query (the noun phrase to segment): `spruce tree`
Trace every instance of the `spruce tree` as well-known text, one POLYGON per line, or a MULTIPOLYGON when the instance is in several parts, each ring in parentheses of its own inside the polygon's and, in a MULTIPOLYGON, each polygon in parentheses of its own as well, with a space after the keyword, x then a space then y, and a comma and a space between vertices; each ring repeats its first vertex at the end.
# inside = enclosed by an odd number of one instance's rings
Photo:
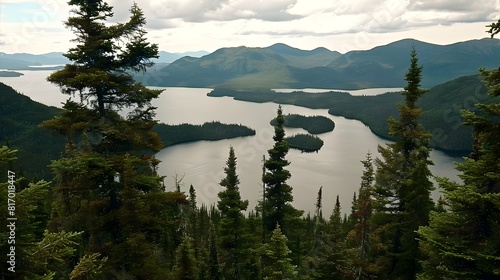
POLYGON ((264 264, 263 277, 264 280, 288 280, 297 279, 297 274, 296 267, 291 263, 291 259, 288 255, 292 252, 288 248, 287 244, 287 240, 286 236, 282 234, 279 225, 277 225, 271 236, 270 241, 261 248, 262 252, 266 260, 264 264))
POLYGON ((208 272, 208 279, 213 280, 223 280, 224 278, 219 261, 219 256, 217 244, 217 237, 215 228, 213 224, 211 224, 210 231, 209 249, 208 272))
POLYGON ((326 227, 324 238, 325 242, 322 249, 319 254, 319 258, 317 272, 313 279, 320 279, 324 280, 331 279, 331 280, 338 279, 350 279, 351 274, 347 260, 347 252, 345 244, 346 238, 343 228, 343 223, 341 215, 341 207, 338 194, 334 208, 326 227))
POLYGON ((414 48, 411 52, 411 60, 410 67, 405 77, 407 84, 402 92, 406 103, 398 105, 400 115, 398 120, 391 117, 388 121, 390 135, 395 138, 395 142, 384 147, 379 146, 379 151, 383 159, 376 159, 377 168, 375 192, 377 199, 375 206, 375 214, 378 228, 384 234, 380 238, 387 247, 387 255, 381 257, 386 259, 382 274, 393 279, 415 279, 416 275, 420 268, 418 261, 420 256, 417 236, 415 232, 420 226, 427 225, 429 220, 429 213, 433 206, 433 202, 430 196, 433 186, 430 180, 431 175, 428 166, 433 163, 429 160, 430 146, 430 135, 417 120, 423 111, 415 105, 418 100, 427 91, 420 88, 422 67, 418 65, 418 58, 414 48))
POLYGON ((239 179, 236 170, 237 159, 232 145, 229 150, 229 156, 227 161, 227 165, 224 169, 226 177, 221 180, 220 185, 226 189, 218 194, 220 200, 217 205, 220 212, 221 218, 219 226, 219 238, 221 242, 221 247, 224 253, 223 257, 225 265, 224 272, 226 278, 235 279, 240 279, 244 268, 241 264, 245 255, 244 229, 245 225, 245 220, 242 211, 246 210, 248 206, 248 200, 242 201, 239 190, 239 179))
POLYGON ((276 124, 274 128, 275 133, 273 139, 275 142, 273 148, 268 151, 269 156, 264 165, 265 169, 267 170, 263 176, 263 181, 265 185, 265 200, 263 204, 265 215, 263 218, 264 230, 268 232, 272 232, 278 223, 281 226, 280 230, 286 235, 293 230, 293 223, 297 223, 302 213, 290 204, 293 200, 292 187, 285 182, 291 177, 290 172, 284 168, 290 164, 285 158, 289 150, 288 144, 285 140, 284 122, 281 105, 277 111, 276 124))
MULTIPOLYGON (((474 142, 473 153, 462 162, 456 166, 464 183, 457 183, 444 178, 439 179, 439 186, 443 190, 445 207, 440 211, 432 212, 429 226, 420 228, 418 232, 421 239, 422 248, 428 258, 423 264, 424 271, 419 275, 419 279, 500 279, 500 129, 500 69, 490 70, 481 69, 480 71, 489 90, 489 104, 476 104, 477 112, 462 110, 464 124, 472 126, 474 142)), ((490 33, 492 37, 500 31, 500 21, 491 25, 490 33)))
MULTIPOLYGON (((52 231, 83 231, 82 256, 99 253, 108 259, 103 272, 106 277, 113 277, 158 278, 165 277, 169 267, 160 264, 164 261, 163 257, 176 248, 164 238, 171 232, 168 227, 174 224, 168 211, 171 206, 186 203, 186 197, 182 194, 165 194, 161 176, 156 172, 159 161, 152 155, 163 146, 158 135, 151 130, 156 123, 151 102, 162 91, 149 89, 133 80, 133 71, 144 71, 151 63, 150 59, 158 56, 158 46, 146 42, 144 26, 146 21, 140 8, 135 4, 131 7, 129 20, 124 23, 111 24, 106 21, 113 16, 112 7, 100 0, 71 0, 68 5, 73 5, 72 14, 64 24, 76 34, 75 45, 64 55, 72 62, 48 77, 49 81, 59 86, 64 94, 70 95, 70 99, 64 104, 61 116, 47 121, 42 125, 67 136, 65 155, 52 163, 51 167, 55 174, 54 203, 50 227, 52 231)), ((180 240, 178 234, 169 238, 180 240)))
POLYGON ((174 272, 173 277, 176 280, 196 280, 198 275, 197 271, 196 262, 193 249, 192 250, 191 239, 186 235, 185 235, 182 242, 179 247, 177 251, 176 258, 176 264, 174 268, 174 272))
POLYGON ((361 185, 359 189, 359 196, 355 203, 355 210, 353 215, 356 221, 354 228, 349 234, 348 237, 352 240, 354 240, 354 255, 353 262, 355 269, 355 279, 359 280, 364 279, 371 279, 369 268, 370 262, 369 255, 371 230, 370 226, 373 209, 373 202, 372 198, 374 175, 373 161, 370 153, 368 153, 365 160, 361 161, 364 167, 363 174, 361 178, 361 185))

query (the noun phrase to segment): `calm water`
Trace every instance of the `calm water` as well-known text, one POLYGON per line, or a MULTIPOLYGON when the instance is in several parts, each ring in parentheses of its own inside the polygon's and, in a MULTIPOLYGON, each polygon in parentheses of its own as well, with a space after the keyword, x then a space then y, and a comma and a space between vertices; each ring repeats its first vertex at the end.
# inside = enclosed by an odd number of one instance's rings
MULTIPOLYGON (((218 98, 205 96, 211 89, 189 88, 166 88, 161 97, 153 103, 158 107, 157 118, 162 122, 173 124, 187 123, 201 124, 207 121, 242 124, 257 130, 256 136, 216 141, 203 141, 173 146, 160 151, 156 156, 162 161, 159 172, 168 177, 164 180, 168 189, 173 190, 176 177, 182 180, 182 188, 187 191, 191 184, 196 188, 199 203, 211 204, 217 201, 217 193, 221 190, 219 183, 224 176, 223 170, 229 151, 229 146, 233 146, 238 160, 238 171, 242 197, 250 201, 252 209, 262 194, 262 184, 260 180, 262 172, 262 158, 273 145, 272 137, 274 132, 268 122, 275 116, 278 105, 273 103, 262 104, 238 101, 225 97, 218 98)), ((313 212, 318 189, 323 185, 324 213, 330 214, 336 195, 340 195, 341 203, 344 211, 349 211, 353 193, 359 188, 362 166, 361 162, 369 151, 376 155, 377 145, 384 145, 387 141, 372 134, 368 128, 359 121, 329 115, 326 110, 318 110, 289 105, 283 105, 284 114, 295 113, 305 115, 321 115, 331 118, 336 124, 335 131, 318 135, 326 143, 318 153, 303 153, 291 149, 286 159, 290 161, 289 169, 293 176, 288 182, 293 188, 294 204, 297 208, 313 212)), ((45 81, 45 77, 51 72, 45 71, 22 71, 26 75, 18 78, 0 78, 0 80, 33 99, 45 104, 59 107, 68 97, 60 94, 57 88, 45 81)), ((432 167, 433 174, 457 179, 453 162, 461 159, 439 152, 432 152, 432 159, 436 165, 432 167)), ((360 94, 377 94, 400 89, 370 89, 360 94)), ((304 132, 302 129, 286 129, 287 135, 304 132)))

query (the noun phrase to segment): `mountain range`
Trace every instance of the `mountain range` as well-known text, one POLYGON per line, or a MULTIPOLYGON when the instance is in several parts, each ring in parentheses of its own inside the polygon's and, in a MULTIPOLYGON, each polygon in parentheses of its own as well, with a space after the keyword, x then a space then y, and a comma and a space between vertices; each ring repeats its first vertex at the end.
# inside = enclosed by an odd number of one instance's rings
MULTIPOLYGON (((45 65, 63 65, 71 62, 65 57, 64 57, 62 52, 53 52, 42 54, 17 53, 11 54, 0 52, 0 69, 23 70, 33 69, 35 67, 45 65)), ((200 57, 209 53, 205 51, 194 51, 179 53, 175 53, 163 51, 159 51, 159 59, 153 59, 154 62, 160 64, 161 66, 165 66, 174 61, 185 56, 200 57)))
POLYGON ((477 69, 483 67, 487 69, 497 67, 499 62, 500 40, 487 38, 444 45, 436 45, 412 39, 405 39, 364 51, 351 51, 344 54, 324 48, 317 48, 309 51, 297 49, 283 44, 276 44, 263 48, 237 47, 220 49, 210 54, 198 58, 190 57, 183 57, 153 72, 137 76, 137 79, 148 85, 162 86, 253 88, 320 88, 355 89, 377 87, 401 87, 406 84, 404 77, 410 62, 410 54, 412 47, 416 49, 420 63, 423 67, 423 78, 422 85, 429 88, 461 76, 477 74, 477 69))

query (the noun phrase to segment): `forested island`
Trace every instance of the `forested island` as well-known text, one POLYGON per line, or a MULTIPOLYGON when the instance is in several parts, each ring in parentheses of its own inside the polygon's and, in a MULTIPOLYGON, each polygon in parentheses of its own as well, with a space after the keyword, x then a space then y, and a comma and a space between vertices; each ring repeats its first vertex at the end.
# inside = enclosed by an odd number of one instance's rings
POLYGON ((12 71, 0 71, 0 77, 19 77, 23 75, 25 74, 23 74, 18 72, 12 71))
POLYGON ((285 138, 285 140, 288 144, 290 148, 292 148, 300 150, 304 152, 315 152, 319 150, 320 150, 324 143, 319 137, 308 134, 296 134, 285 138))
MULTIPOLYGON (((304 116, 297 114, 289 114, 284 117, 285 119, 284 126, 287 127, 302 128, 312 134, 319 134, 331 131, 335 128, 335 123, 330 119, 326 117, 322 116, 304 116)), ((271 120, 271 125, 276 125, 276 119, 271 120)))
POLYGON ((243 125, 233 124, 225 124, 218 122, 207 122, 201 125, 185 124, 175 125, 159 124, 154 127, 153 131, 157 132, 163 142, 165 147, 171 146, 177 144, 203 140, 210 140, 210 141, 255 135, 256 131, 243 125))

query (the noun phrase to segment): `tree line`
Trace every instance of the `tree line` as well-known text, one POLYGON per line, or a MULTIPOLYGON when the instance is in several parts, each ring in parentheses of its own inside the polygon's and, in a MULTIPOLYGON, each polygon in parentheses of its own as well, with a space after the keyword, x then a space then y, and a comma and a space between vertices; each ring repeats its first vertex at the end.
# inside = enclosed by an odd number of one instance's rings
MULTIPOLYGON (((422 68, 419 64, 416 49, 411 51, 410 67, 405 77, 407 84, 402 93, 404 102, 398 106, 399 118, 390 118, 387 123, 396 142, 379 147, 380 158, 374 158, 368 153, 362 163, 364 171, 347 215, 342 215, 338 196, 334 209, 322 209, 322 188, 318 188, 316 212, 307 215, 293 206, 292 187, 286 181, 293 175, 286 169, 290 163, 286 158, 289 148, 285 136, 282 109, 278 108, 272 146, 264 158, 262 177, 262 198, 255 209, 248 209, 248 202, 240 196, 236 151, 230 146, 217 205, 197 205, 195 187, 191 186, 188 195, 179 189, 166 193, 162 175, 157 172, 159 161, 153 156, 163 145, 154 130, 154 107, 150 104, 162 91, 147 88, 133 80, 129 70, 144 71, 158 55, 158 47, 145 41, 145 18, 136 3, 130 8, 130 19, 125 23, 109 24, 105 21, 113 15, 111 6, 102 1, 71 1, 72 15, 64 24, 76 33, 75 46, 65 55, 73 62, 47 79, 58 85, 64 93, 77 96, 80 101, 67 101, 60 115, 42 124, 66 138, 64 154, 51 162, 54 182, 41 181, 16 189, 16 239, 14 249, 4 241, 0 246, 3 257, 15 251, 15 273, 2 266, 2 278, 23 279, 374 279, 500 279, 500 170, 498 160, 500 156, 499 103, 476 105, 479 112, 463 111, 464 123, 473 127, 474 144, 472 153, 458 166, 463 182, 457 183, 445 178, 437 179, 444 196, 435 203, 430 197, 433 186, 429 169, 430 134, 418 121, 423 111, 415 104, 427 92, 420 87, 422 68), (116 113, 123 108, 132 109, 126 117, 116 113)), ((481 70, 491 97, 500 96, 500 70, 481 70)), ((16 158, 16 151, 3 147, 0 151, 3 174, 7 174, 16 158)), ((0 192, 2 206, 8 200, 8 183, 3 183, 0 192)), ((500 31, 500 22, 490 25, 492 37, 500 31)), ((10 233, 3 227, 1 240, 6 240, 10 233)))

